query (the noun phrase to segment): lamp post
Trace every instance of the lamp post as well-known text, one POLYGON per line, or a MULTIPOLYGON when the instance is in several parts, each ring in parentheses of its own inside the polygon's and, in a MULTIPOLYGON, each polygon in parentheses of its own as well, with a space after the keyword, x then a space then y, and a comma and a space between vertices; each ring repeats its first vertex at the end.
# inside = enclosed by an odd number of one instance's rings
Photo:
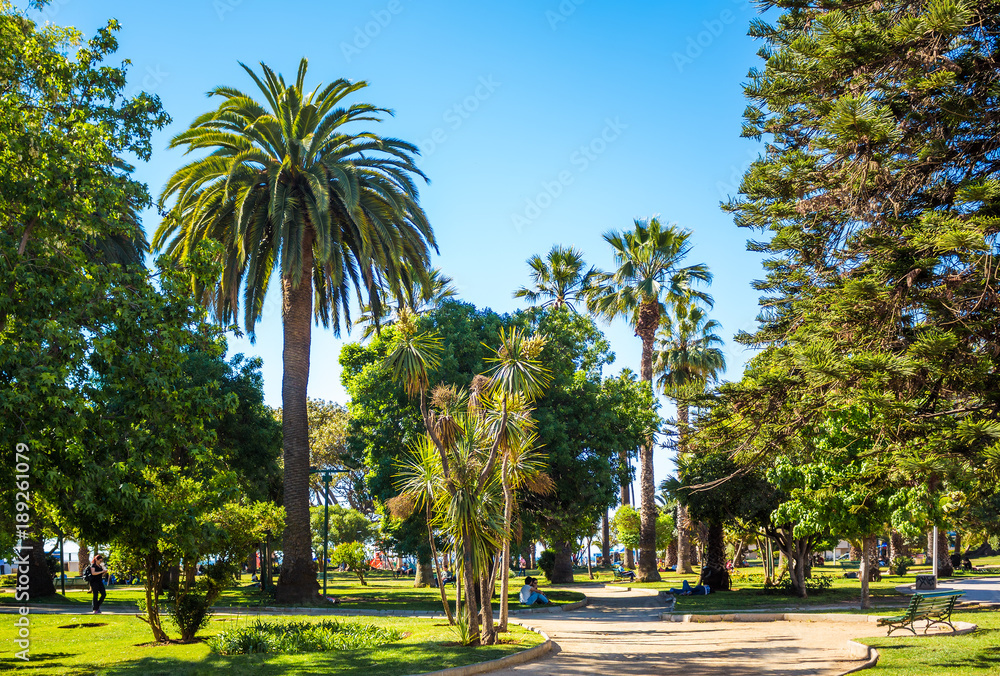
POLYGON ((935 588, 938 576, 938 528, 935 524, 933 528, 933 543, 932 547, 933 565, 933 574, 935 581, 935 588))
POLYGON ((323 596, 326 597, 327 591, 327 566, 328 544, 329 516, 329 485, 332 475, 337 471, 330 469, 324 469, 310 468, 310 474, 321 474, 323 482, 324 520, 323 543, 323 554, 321 563, 323 579, 323 596))

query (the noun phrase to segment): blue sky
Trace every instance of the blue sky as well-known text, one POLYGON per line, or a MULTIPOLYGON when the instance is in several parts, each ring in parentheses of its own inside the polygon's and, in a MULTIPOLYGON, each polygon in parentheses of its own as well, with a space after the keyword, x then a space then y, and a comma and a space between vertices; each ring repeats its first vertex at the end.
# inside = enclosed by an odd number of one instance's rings
MULTIPOLYGON (((759 144, 739 137, 744 100, 741 88, 758 46, 745 33, 756 9, 746 0, 687 2, 564 0, 418 3, 412 0, 373 0, 275 3, 258 0, 175 0, 169 3, 57 0, 35 18, 78 27, 88 36, 112 17, 121 23, 119 56, 132 62, 129 88, 158 94, 174 123, 154 137, 154 157, 136 170, 155 195, 184 157, 166 149, 169 139, 214 104, 203 95, 214 85, 253 86, 238 64, 263 61, 292 78, 301 56, 309 57, 309 85, 342 77, 371 83, 358 98, 396 111, 374 131, 414 142, 424 151, 419 164, 431 181, 420 193, 441 247, 435 264, 453 277, 463 299, 502 312, 524 307, 511 292, 528 281, 525 260, 558 244, 578 246, 591 264, 608 269, 613 261, 601 235, 608 230, 629 228, 634 218, 655 215, 694 230, 692 262, 706 262, 714 274, 715 317, 723 324, 730 378, 737 379, 749 354, 729 340, 736 331, 753 327, 758 295, 748 284, 761 275, 759 256, 744 251, 748 232, 736 228, 718 204, 736 192, 741 174, 759 152, 759 144)), ((280 406, 281 362, 280 304, 276 293, 269 299, 256 344, 231 338, 229 350, 263 357, 266 402, 280 406)), ((323 329, 314 329, 309 396, 345 402, 336 359, 342 342, 323 329)), ((627 367, 638 370, 640 346, 631 329, 618 323, 604 327, 618 358, 606 375, 627 367)), ((672 463, 664 450, 655 457, 657 483, 668 474, 672 463)), ((143 221, 150 235, 159 223, 155 211, 143 221)), ((663 414, 673 415, 665 400, 663 414)))

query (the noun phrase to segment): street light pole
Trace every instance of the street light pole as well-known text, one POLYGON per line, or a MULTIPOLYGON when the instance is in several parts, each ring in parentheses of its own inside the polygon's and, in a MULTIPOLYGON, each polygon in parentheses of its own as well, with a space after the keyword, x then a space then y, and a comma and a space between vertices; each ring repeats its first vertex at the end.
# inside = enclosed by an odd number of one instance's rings
POLYGON ((329 486, 332 476, 337 470, 327 469, 310 468, 310 474, 321 474, 323 482, 324 520, 323 545, 323 555, 321 564, 323 579, 323 596, 326 597, 327 591, 327 567, 328 545, 329 515, 329 505, 330 499, 329 486))
POLYGON ((933 543, 932 547, 933 563, 933 574, 936 583, 938 576, 938 528, 935 524, 933 528, 933 543))

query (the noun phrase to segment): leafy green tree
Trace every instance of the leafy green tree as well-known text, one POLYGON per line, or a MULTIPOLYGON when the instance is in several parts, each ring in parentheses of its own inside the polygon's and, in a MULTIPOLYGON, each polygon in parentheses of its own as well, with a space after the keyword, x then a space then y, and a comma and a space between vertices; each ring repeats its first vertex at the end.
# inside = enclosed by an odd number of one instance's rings
MULTIPOLYGON (((620 316, 629 322, 642 342, 640 378, 652 388, 654 349, 654 338, 669 305, 696 297, 708 301, 707 294, 692 289, 693 282, 711 282, 711 276, 704 264, 680 265, 691 251, 690 232, 671 225, 663 227, 657 217, 647 220, 636 220, 633 231, 607 233, 604 238, 612 249, 617 267, 616 271, 595 273, 593 288, 588 294, 588 309, 610 321, 620 316)), ((656 514, 653 463, 654 437, 651 433, 640 451, 640 510, 642 525, 638 579, 642 581, 658 581, 660 577, 656 566, 655 533, 656 514)))
MULTIPOLYGON (((716 380, 725 367, 725 357, 720 347, 724 342, 715 332, 722 327, 718 322, 709 318, 706 309, 691 300, 673 304, 659 333, 653 371, 657 374, 656 384, 664 394, 674 399, 677 408, 678 456, 683 456, 687 451, 687 441, 690 429, 690 409, 692 398, 703 393, 707 384, 716 380)), ((679 505, 677 570, 686 573, 692 572, 689 556, 690 550, 690 520, 684 502, 679 505)), ((710 540, 717 545, 722 541, 722 521, 715 521, 711 526, 710 540)), ((713 552, 717 554, 718 550, 713 546, 713 552)))
POLYGON ((1000 401, 996 384, 1000 355, 996 325, 997 216, 1000 194, 994 159, 1000 142, 1000 106, 994 92, 996 36, 1000 21, 994 1, 939 0, 923 3, 865 1, 849 5, 781 0, 772 4, 780 12, 775 22, 755 21, 750 33, 763 40, 763 67, 750 72, 744 136, 767 139, 767 151, 746 172, 738 194, 727 206, 739 225, 765 233, 750 249, 767 254, 766 278, 755 285, 766 294, 757 330, 738 339, 764 349, 739 385, 724 392, 734 417, 717 423, 716 441, 748 463, 770 466, 784 462, 822 479, 827 508, 802 509, 830 514, 842 504, 878 504, 884 493, 917 487, 926 492, 922 512, 915 503, 888 506, 892 522, 928 529, 932 521, 944 526, 940 504, 959 487, 996 483, 1000 401), (825 466, 803 467, 799 440, 859 414, 872 422, 873 434, 857 435, 867 449, 864 458, 851 459, 847 445, 833 444, 851 472, 825 466))
MULTIPOLYGON (((346 542, 356 542, 365 543, 372 539, 375 529, 372 523, 366 516, 355 510, 332 503, 329 507, 329 527, 328 536, 331 547, 346 542)), ((325 521, 325 508, 321 506, 311 507, 312 547, 317 553, 321 553, 323 549, 323 537, 325 521)))
POLYGON ((234 87, 218 86, 209 93, 223 100, 217 109, 204 114, 171 141, 171 147, 211 151, 178 170, 168 181, 157 205, 167 211, 152 243, 182 263, 198 241, 211 238, 224 244, 219 277, 195 290, 221 321, 229 323, 238 317, 242 297, 243 327, 252 336, 260 318, 273 271, 280 272, 284 339, 282 396, 284 460, 284 504, 287 516, 278 598, 293 602, 314 599, 319 591, 310 551, 309 504, 309 448, 307 394, 312 320, 339 333, 342 317, 349 322, 351 287, 358 300, 380 317, 384 297, 398 292, 404 266, 424 276, 435 237, 418 201, 414 177, 424 177, 413 162, 416 146, 363 131, 350 131, 357 123, 378 121, 387 110, 362 102, 343 107, 345 99, 368 85, 340 79, 311 92, 305 91, 306 59, 302 60, 292 84, 262 63, 263 79, 249 67, 243 66, 263 97, 263 104, 234 87))
POLYGON ((625 472, 623 466, 656 428, 659 421, 651 394, 627 369, 619 377, 602 380, 600 371, 614 359, 609 344, 592 319, 564 308, 533 309, 525 313, 532 329, 546 340, 540 358, 552 374, 553 379, 543 396, 538 399, 534 416, 537 421, 538 442, 545 456, 546 472, 552 482, 552 492, 525 494, 523 511, 528 519, 536 523, 556 556, 552 581, 562 583, 572 582, 572 554, 578 539, 586 535, 616 499, 615 492, 625 472))
POLYGON ((558 309, 564 306, 575 312, 574 303, 579 302, 583 297, 590 284, 595 272, 593 268, 586 270, 582 252, 572 247, 563 247, 556 244, 544 258, 536 254, 527 260, 534 287, 522 287, 513 293, 515 298, 523 298, 531 304, 558 309))
POLYGON ((331 563, 336 566, 343 565, 356 574, 363 586, 368 586, 363 574, 370 568, 368 557, 363 544, 359 542, 345 542, 336 546, 330 555, 331 563))

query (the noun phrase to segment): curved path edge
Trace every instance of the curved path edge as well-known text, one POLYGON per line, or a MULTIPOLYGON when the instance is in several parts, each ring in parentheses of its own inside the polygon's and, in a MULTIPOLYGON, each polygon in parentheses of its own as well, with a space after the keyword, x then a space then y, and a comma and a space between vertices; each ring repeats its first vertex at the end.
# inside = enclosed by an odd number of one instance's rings
POLYGON ((553 642, 545 632, 539 629, 510 618, 509 622, 520 626, 539 635, 545 639, 543 643, 523 651, 492 660, 430 672, 424 672, 424 676, 469 676, 497 671, 522 664, 542 657, 552 650, 553 642))

